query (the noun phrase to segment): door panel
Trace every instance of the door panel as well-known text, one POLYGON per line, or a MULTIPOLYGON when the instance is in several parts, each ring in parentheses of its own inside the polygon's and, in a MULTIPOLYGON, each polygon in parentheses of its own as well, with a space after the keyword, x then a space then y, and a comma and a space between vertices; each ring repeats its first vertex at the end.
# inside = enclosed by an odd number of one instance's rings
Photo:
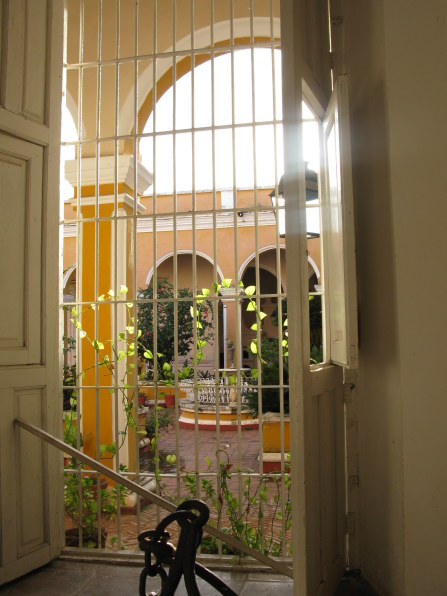
POLYGON ((35 364, 41 362, 41 329, 40 322, 41 300, 41 262, 42 198, 43 148, 31 143, 0 134, 0 184, 2 191, 0 198, 0 208, 2 214, 0 240, 0 252, 6 257, 2 264, 2 279, 6 290, 0 294, 0 311, 3 315, 0 320, 0 365, 35 364))
POLYGON ((0 204, 1 212, 0 235, 0 274, 2 281, 0 302, 0 585, 48 562, 60 553, 63 527, 62 456, 42 444, 40 440, 15 427, 14 419, 20 417, 54 434, 60 434, 62 403, 59 387, 59 246, 58 242, 60 121, 63 31, 63 2, 49 0, 3 0, 0 7, 1 27, 3 34, 0 86, 0 204))
POLYGON ((344 516, 345 511, 344 498, 345 491, 344 456, 344 421, 343 386, 342 371, 337 367, 329 367, 311 371, 311 394, 306 399, 305 415, 306 423, 306 460, 307 546, 308 594, 323 594, 332 595, 344 570, 346 558, 345 551, 344 516))

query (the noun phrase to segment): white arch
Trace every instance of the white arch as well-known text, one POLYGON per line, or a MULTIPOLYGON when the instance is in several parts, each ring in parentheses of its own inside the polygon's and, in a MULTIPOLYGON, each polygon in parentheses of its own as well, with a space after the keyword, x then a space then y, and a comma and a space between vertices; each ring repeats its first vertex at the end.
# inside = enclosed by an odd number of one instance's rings
MULTIPOLYGON (((261 269, 269 273, 276 278, 277 276, 276 270, 273 269, 263 264, 260 264, 259 267, 260 271, 261 269)), ((281 285, 282 291, 285 291, 286 290, 286 286, 283 280, 281 278, 281 285)), ((248 270, 249 267, 248 266, 246 270, 248 270)))
MULTIPOLYGON (((120 124, 129 135, 134 127, 134 90, 130 89, 122 105, 119 116, 120 124)), ((139 99, 138 112, 152 89, 153 81, 153 67, 148 65, 138 77, 138 93, 139 99)), ((270 26, 271 21, 269 17, 253 17, 253 28, 255 36, 270 37, 271 33, 270 26)), ((250 17, 245 17, 233 20, 233 34, 235 39, 239 37, 246 37, 250 31, 250 17)), ((213 34, 215 42, 223 41, 229 38, 229 22, 226 21, 213 24, 213 34)), ((210 34, 210 26, 194 31, 195 47, 205 47, 209 44, 210 34)), ((186 36, 183 40, 179 41, 176 45, 176 51, 190 49, 190 36, 186 36)), ((157 77, 160 79, 171 67, 166 60, 166 64, 157 63, 157 77)), ((273 34, 276 38, 280 38, 280 18, 273 18, 273 34)), ((173 52, 172 46, 165 51, 173 52)))
MULTIPOLYGON (((250 262, 254 260, 256 256, 256 252, 253 252, 250 256, 245 259, 240 268, 238 272, 238 276, 237 283, 241 280, 244 272, 250 262)), ((260 254, 259 255, 267 251, 276 250, 277 246, 275 245, 268 245, 258 249, 257 253, 260 254)), ((280 250, 285 250, 285 245, 282 244, 279 246, 280 250)), ((264 270, 269 270, 268 267, 263 266, 264 270)), ((276 277, 276 272, 271 271, 275 275, 276 277)), ((285 285, 282 281, 282 284, 285 288, 285 285)))
POLYGON ((313 257, 308 256, 308 262, 311 264, 312 268, 313 268, 318 280, 320 279, 320 272, 315 262, 312 258, 313 257))
MULTIPOLYGON (((167 253, 158 259, 156 265, 157 269, 163 262, 172 257, 174 257, 174 252, 172 251, 167 253)), ((214 261, 210 256, 205 253, 199 251, 195 251, 195 255, 203 258, 209 262, 214 266, 214 261)), ((193 251, 190 249, 182 249, 176 251, 176 255, 187 254, 194 255, 193 251)), ((149 271, 145 281, 148 286, 153 276, 154 268, 153 266, 149 271)), ((217 272, 221 281, 224 277, 222 270, 217 263, 216 265, 217 272)))
POLYGON ((72 273, 76 270, 76 264, 74 264, 68 268, 65 272, 63 276, 63 288, 65 289, 66 286, 72 273))
MULTIPOLYGON (((238 275, 238 280, 241 280, 244 272, 247 267, 255 258, 257 252, 254 252, 243 262, 239 270, 238 275)), ((308 256, 308 261, 311 265, 316 275, 319 281, 321 273, 319 269, 312 257, 308 256)), ((259 249, 258 254, 262 254, 262 253, 267 251, 276 249, 276 245, 270 245, 259 249)), ((272 271, 266 266, 262 265, 262 268, 269 271, 276 276, 276 272, 272 271)), ((281 282, 286 290, 286 284, 282 279, 281 282)), ((281 250, 285 249, 285 245, 279 245, 281 250)))

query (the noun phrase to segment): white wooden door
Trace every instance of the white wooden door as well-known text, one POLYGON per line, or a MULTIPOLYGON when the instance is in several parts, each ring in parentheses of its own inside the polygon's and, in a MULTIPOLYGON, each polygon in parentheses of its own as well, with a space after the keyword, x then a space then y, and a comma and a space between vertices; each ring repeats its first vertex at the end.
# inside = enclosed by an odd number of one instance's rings
POLYGON ((306 220, 305 170, 302 149, 301 109, 304 71, 301 40, 294 33, 299 30, 299 12, 291 11, 291 3, 282 3, 283 101, 285 152, 285 179, 289 347, 291 435, 294 589, 295 596, 329 596, 333 594, 346 566, 347 558, 346 515, 346 390, 343 367, 355 367, 357 350, 355 301, 356 293, 349 135, 346 85, 344 79, 337 83, 323 126, 329 143, 323 150, 326 159, 322 163, 321 173, 324 294, 332 297, 326 310, 326 329, 331 339, 325 365, 311 371, 309 364, 309 335, 306 220), (299 262, 299 276, 295 271, 299 262))
MULTIPOLYGON (((348 561, 347 518, 351 521, 349 531, 354 532, 355 521, 351 513, 347 517, 346 476, 351 476, 352 459, 346 460, 347 450, 354 446, 356 424, 353 414, 355 396, 351 392, 352 373, 347 378, 346 368, 355 369, 357 364, 357 308, 353 201, 347 79, 343 76, 338 78, 322 124, 323 133, 321 180, 322 230, 324 265, 325 312, 327 341, 326 366, 311 372, 311 382, 306 394, 304 414, 306 437, 307 594, 332 595, 348 561)), ((347 498, 353 497, 351 487, 347 498)))
POLYGON ((48 562, 60 553, 62 530, 62 464, 60 455, 39 440, 14 426, 14 419, 19 416, 55 434, 60 432, 62 400, 58 387, 59 363, 59 318, 58 297, 59 259, 58 219, 59 215, 59 157, 63 32, 63 3, 59 0, 3 0, 0 4, 1 31, 0 130, 0 440, 0 585, 48 562))

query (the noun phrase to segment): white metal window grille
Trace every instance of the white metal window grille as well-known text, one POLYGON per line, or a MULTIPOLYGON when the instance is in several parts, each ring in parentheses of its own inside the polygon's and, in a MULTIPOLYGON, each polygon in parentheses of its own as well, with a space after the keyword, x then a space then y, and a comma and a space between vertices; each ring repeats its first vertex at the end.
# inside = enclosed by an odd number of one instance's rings
MULTIPOLYGON (((76 368, 70 415, 65 415, 65 437, 90 454, 174 501, 193 495, 209 502, 215 525, 232 532, 256 549, 283 556, 291 554, 287 401, 288 397, 286 311, 285 241, 279 229, 284 203, 273 206, 271 195, 278 196, 283 164, 279 57, 279 1, 228 0, 108 1, 66 0, 65 105, 77 132, 61 144, 74 149, 74 158, 65 162, 65 176, 74 188, 73 196, 63 200, 61 222, 64 227, 64 269, 76 264, 70 279, 76 283, 76 298, 63 304, 71 326, 75 328, 76 368), (280 442, 278 451, 262 442, 269 431, 280 442), (220 190, 231 186, 232 202, 220 190), (277 425, 267 432, 269 422, 277 425)), ((155 526, 165 512, 117 489, 93 492, 84 478, 95 476, 67 461, 66 480, 77 479, 68 494, 67 522, 83 529, 76 536, 78 546, 107 530, 107 545, 135 549, 138 532, 155 526), (79 500, 92 492, 96 507, 79 500), (86 519, 94 510, 96 520, 86 519)), ((321 295, 319 251, 309 239, 309 273, 312 297, 321 295)), ((204 551, 228 554, 224 544, 208 542, 204 551)), ((73 374, 63 387, 72 392, 73 374)), ((307 212, 318 209, 318 199, 307 212)), ((318 127, 312 115, 304 117, 318 127)))

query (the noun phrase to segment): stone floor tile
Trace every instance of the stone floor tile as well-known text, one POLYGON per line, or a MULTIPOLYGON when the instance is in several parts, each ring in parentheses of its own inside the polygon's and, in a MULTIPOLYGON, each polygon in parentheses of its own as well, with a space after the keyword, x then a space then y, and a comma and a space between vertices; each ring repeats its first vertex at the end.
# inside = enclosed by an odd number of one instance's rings
POLYGON ((33 572, 15 581, 0 588, 0 594, 7 596, 25 596, 29 595, 38 596, 75 596, 84 585, 94 576, 94 572, 87 570, 72 570, 56 571, 46 568, 37 572, 33 572))
POLYGON ((252 595, 261 596, 275 594, 275 596, 293 596, 293 587, 292 580, 284 582, 258 581, 253 581, 247 580, 244 585, 241 591, 239 592, 240 596, 254 596, 252 595))

